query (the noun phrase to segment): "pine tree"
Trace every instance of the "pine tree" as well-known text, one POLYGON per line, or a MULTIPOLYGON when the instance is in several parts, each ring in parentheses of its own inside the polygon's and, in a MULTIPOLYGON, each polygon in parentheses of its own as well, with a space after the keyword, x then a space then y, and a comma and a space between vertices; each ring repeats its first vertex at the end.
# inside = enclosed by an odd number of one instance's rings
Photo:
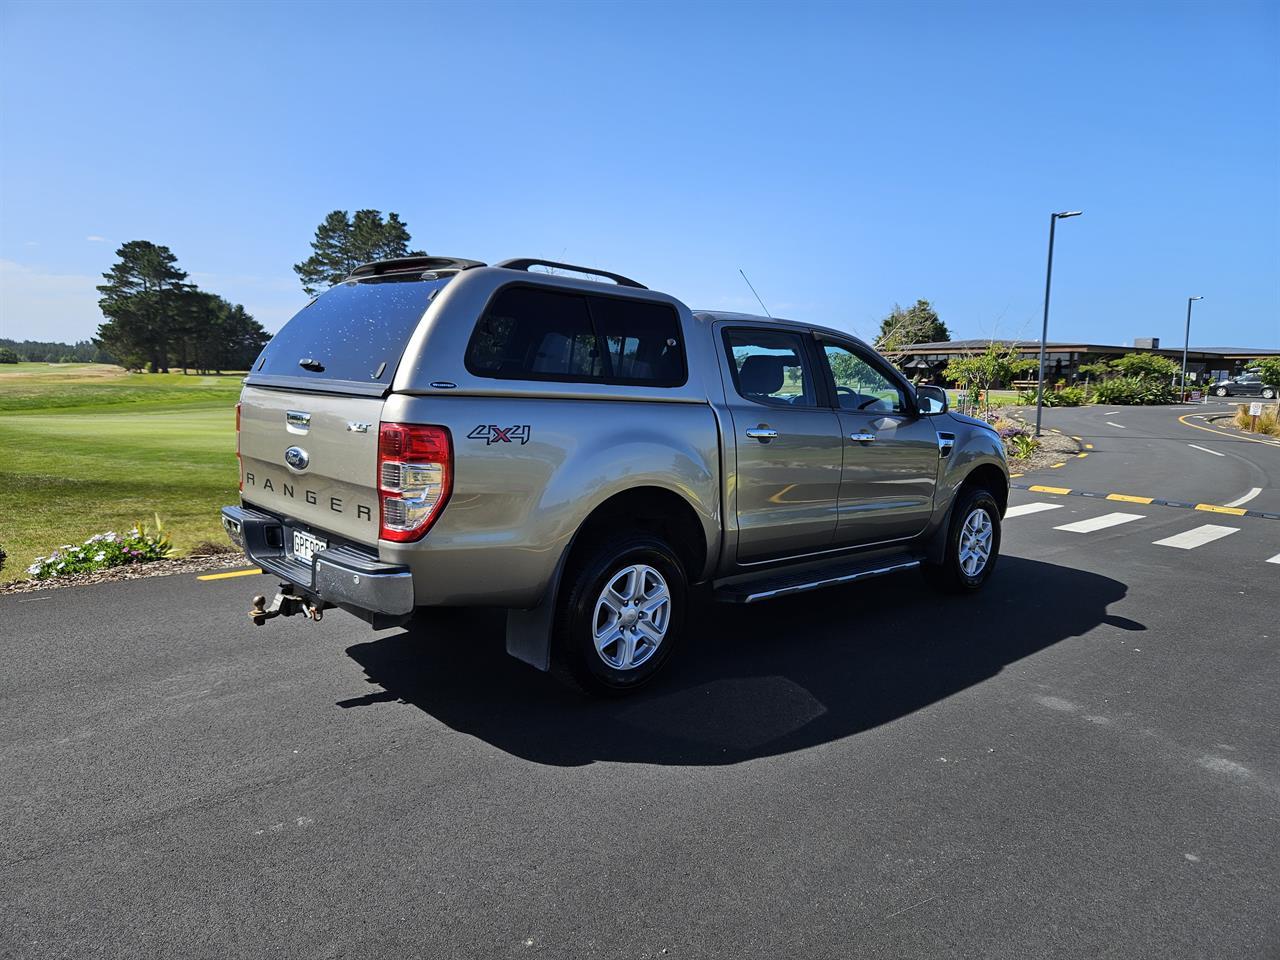
POLYGON ((126 368, 139 369, 149 364, 151 372, 167 372, 172 323, 182 315, 185 297, 195 288, 186 282, 187 274, 176 266, 176 256, 166 247, 139 240, 126 242, 115 252, 120 261, 103 275, 106 283, 97 287, 102 296, 98 304, 108 321, 100 326, 95 341, 100 348, 116 357, 126 368))
POLYGON ((425 255, 424 251, 409 250, 411 239, 407 226, 395 212, 388 213, 384 221, 382 212, 375 210, 357 210, 353 217, 343 210, 336 210, 329 213, 317 228, 312 244, 312 256, 294 266, 305 292, 312 296, 346 278, 355 267, 371 261, 425 255))

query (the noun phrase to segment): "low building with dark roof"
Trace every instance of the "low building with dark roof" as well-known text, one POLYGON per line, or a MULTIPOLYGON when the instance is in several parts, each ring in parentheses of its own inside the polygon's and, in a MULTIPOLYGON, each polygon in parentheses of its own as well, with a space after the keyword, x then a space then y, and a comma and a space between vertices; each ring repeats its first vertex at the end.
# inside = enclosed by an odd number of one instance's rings
MULTIPOLYGON (((895 350, 900 368, 913 380, 943 384, 942 371, 953 357, 983 352, 992 341, 1003 347, 1012 347, 1020 357, 1039 359, 1039 340, 967 339, 913 344, 895 350)), ((1075 342, 1046 342, 1046 383, 1073 382, 1082 378, 1078 369, 1081 364, 1111 360, 1130 353, 1151 353, 1171 358, 1181 364, 1182 347, 1161 346, 1159 338, 1137 338, 1133 346, 1075 342)), ((1191 346, 1187 354, 1188 384, 1238 375, 1253 361, 1266 357, 1280 356, 1280 348, 1191 346)))

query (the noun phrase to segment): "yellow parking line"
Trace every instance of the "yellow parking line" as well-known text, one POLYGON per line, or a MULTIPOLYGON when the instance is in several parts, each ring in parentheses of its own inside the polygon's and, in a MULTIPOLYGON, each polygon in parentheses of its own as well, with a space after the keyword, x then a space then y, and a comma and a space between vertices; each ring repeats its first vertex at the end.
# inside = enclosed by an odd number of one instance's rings
POLYGON ((1027 489, 1032 492, 1036 492, 1058 494, 1070 494, 1071 488, 1066 488, 1038 485, 1031 485, 1027 489))
POLYGON ((1094 449, 1094 445, 1090 443, 1085 443, 1085 446, 1086 450, 1090 450, 1094 449))
POLYGON ((1090 455, 1086 452, 1081 452, 1077 454, 1077 458, 1084 458, 1090 455))
POLYGON ((1010 478, 1019 478, 1023 476, 1025 474, 1019 473, 1012 473, 1011 475, 1010 473, 1010 478))
POLYGON ((1063 467, 1066 464, 1061 462, 1060 463, 1056 463, 1051 465, 1050 467, 1051 469, 1063 467))
POLYGON ((211 581, 260 574, 264 571, 258 568, 239 570, 199 576, 196 578, 201 581, 211 581))
POLYGON ((1075 440, 1080 441, 1083 439, 1079 436, 1072 435, 1072 437, 1071 438, 1075 440))
POLYGON ((1148 504, 1153 503, 1153 498, 1112 493, 1107 495, 1106 499, 1109 500, 1135 503, 1148 504))
POLYGON ((1201 503, 1195 506, 1196 510, 1219 513, 1229 514, 1238 516, 1247 514, 1247 510, 1241 508, 1221 506, 1211 504, 1201 503))

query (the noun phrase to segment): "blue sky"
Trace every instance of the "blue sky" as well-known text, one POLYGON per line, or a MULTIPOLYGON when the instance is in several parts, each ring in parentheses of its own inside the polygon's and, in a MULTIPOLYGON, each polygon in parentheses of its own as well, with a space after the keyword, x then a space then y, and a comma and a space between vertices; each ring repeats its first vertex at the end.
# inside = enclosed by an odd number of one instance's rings
POLYGON ((0 336, 49 339, 90 337, 100 321, 93 287, 123 240, 146 239, 170 246, 199 285, 243 304, 273 331, 305 301, 290 265, 304 258, 315 227, 329 209, 398 210, 427 251, 483 259, 536 255, 612 268, 700 307, 756 309, 738 268, 743 267, 773 312, 871 335, 893 304, 930 298, 956 336, 1039 336, 1048 213, 1084 209, 1059 227, 1050 338, 1118 342, 1154 335, 1180 344, 1187 296, 1199 294, 1192 342, 1280 347, 1280 7, 1273 3, 1095 4, 467 4, 5 3, 0 30, 0 336))

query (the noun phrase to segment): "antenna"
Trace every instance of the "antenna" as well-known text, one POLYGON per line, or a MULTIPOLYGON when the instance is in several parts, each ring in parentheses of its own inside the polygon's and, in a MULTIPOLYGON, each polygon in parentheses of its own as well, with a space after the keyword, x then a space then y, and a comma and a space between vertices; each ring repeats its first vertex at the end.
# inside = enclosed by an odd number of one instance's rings
POLYGON ((758 293, 747 277, 744 271, 740 268, 739 271, 746 283, 768 317, 772 320, 772 315, 768 310, 758 293))

